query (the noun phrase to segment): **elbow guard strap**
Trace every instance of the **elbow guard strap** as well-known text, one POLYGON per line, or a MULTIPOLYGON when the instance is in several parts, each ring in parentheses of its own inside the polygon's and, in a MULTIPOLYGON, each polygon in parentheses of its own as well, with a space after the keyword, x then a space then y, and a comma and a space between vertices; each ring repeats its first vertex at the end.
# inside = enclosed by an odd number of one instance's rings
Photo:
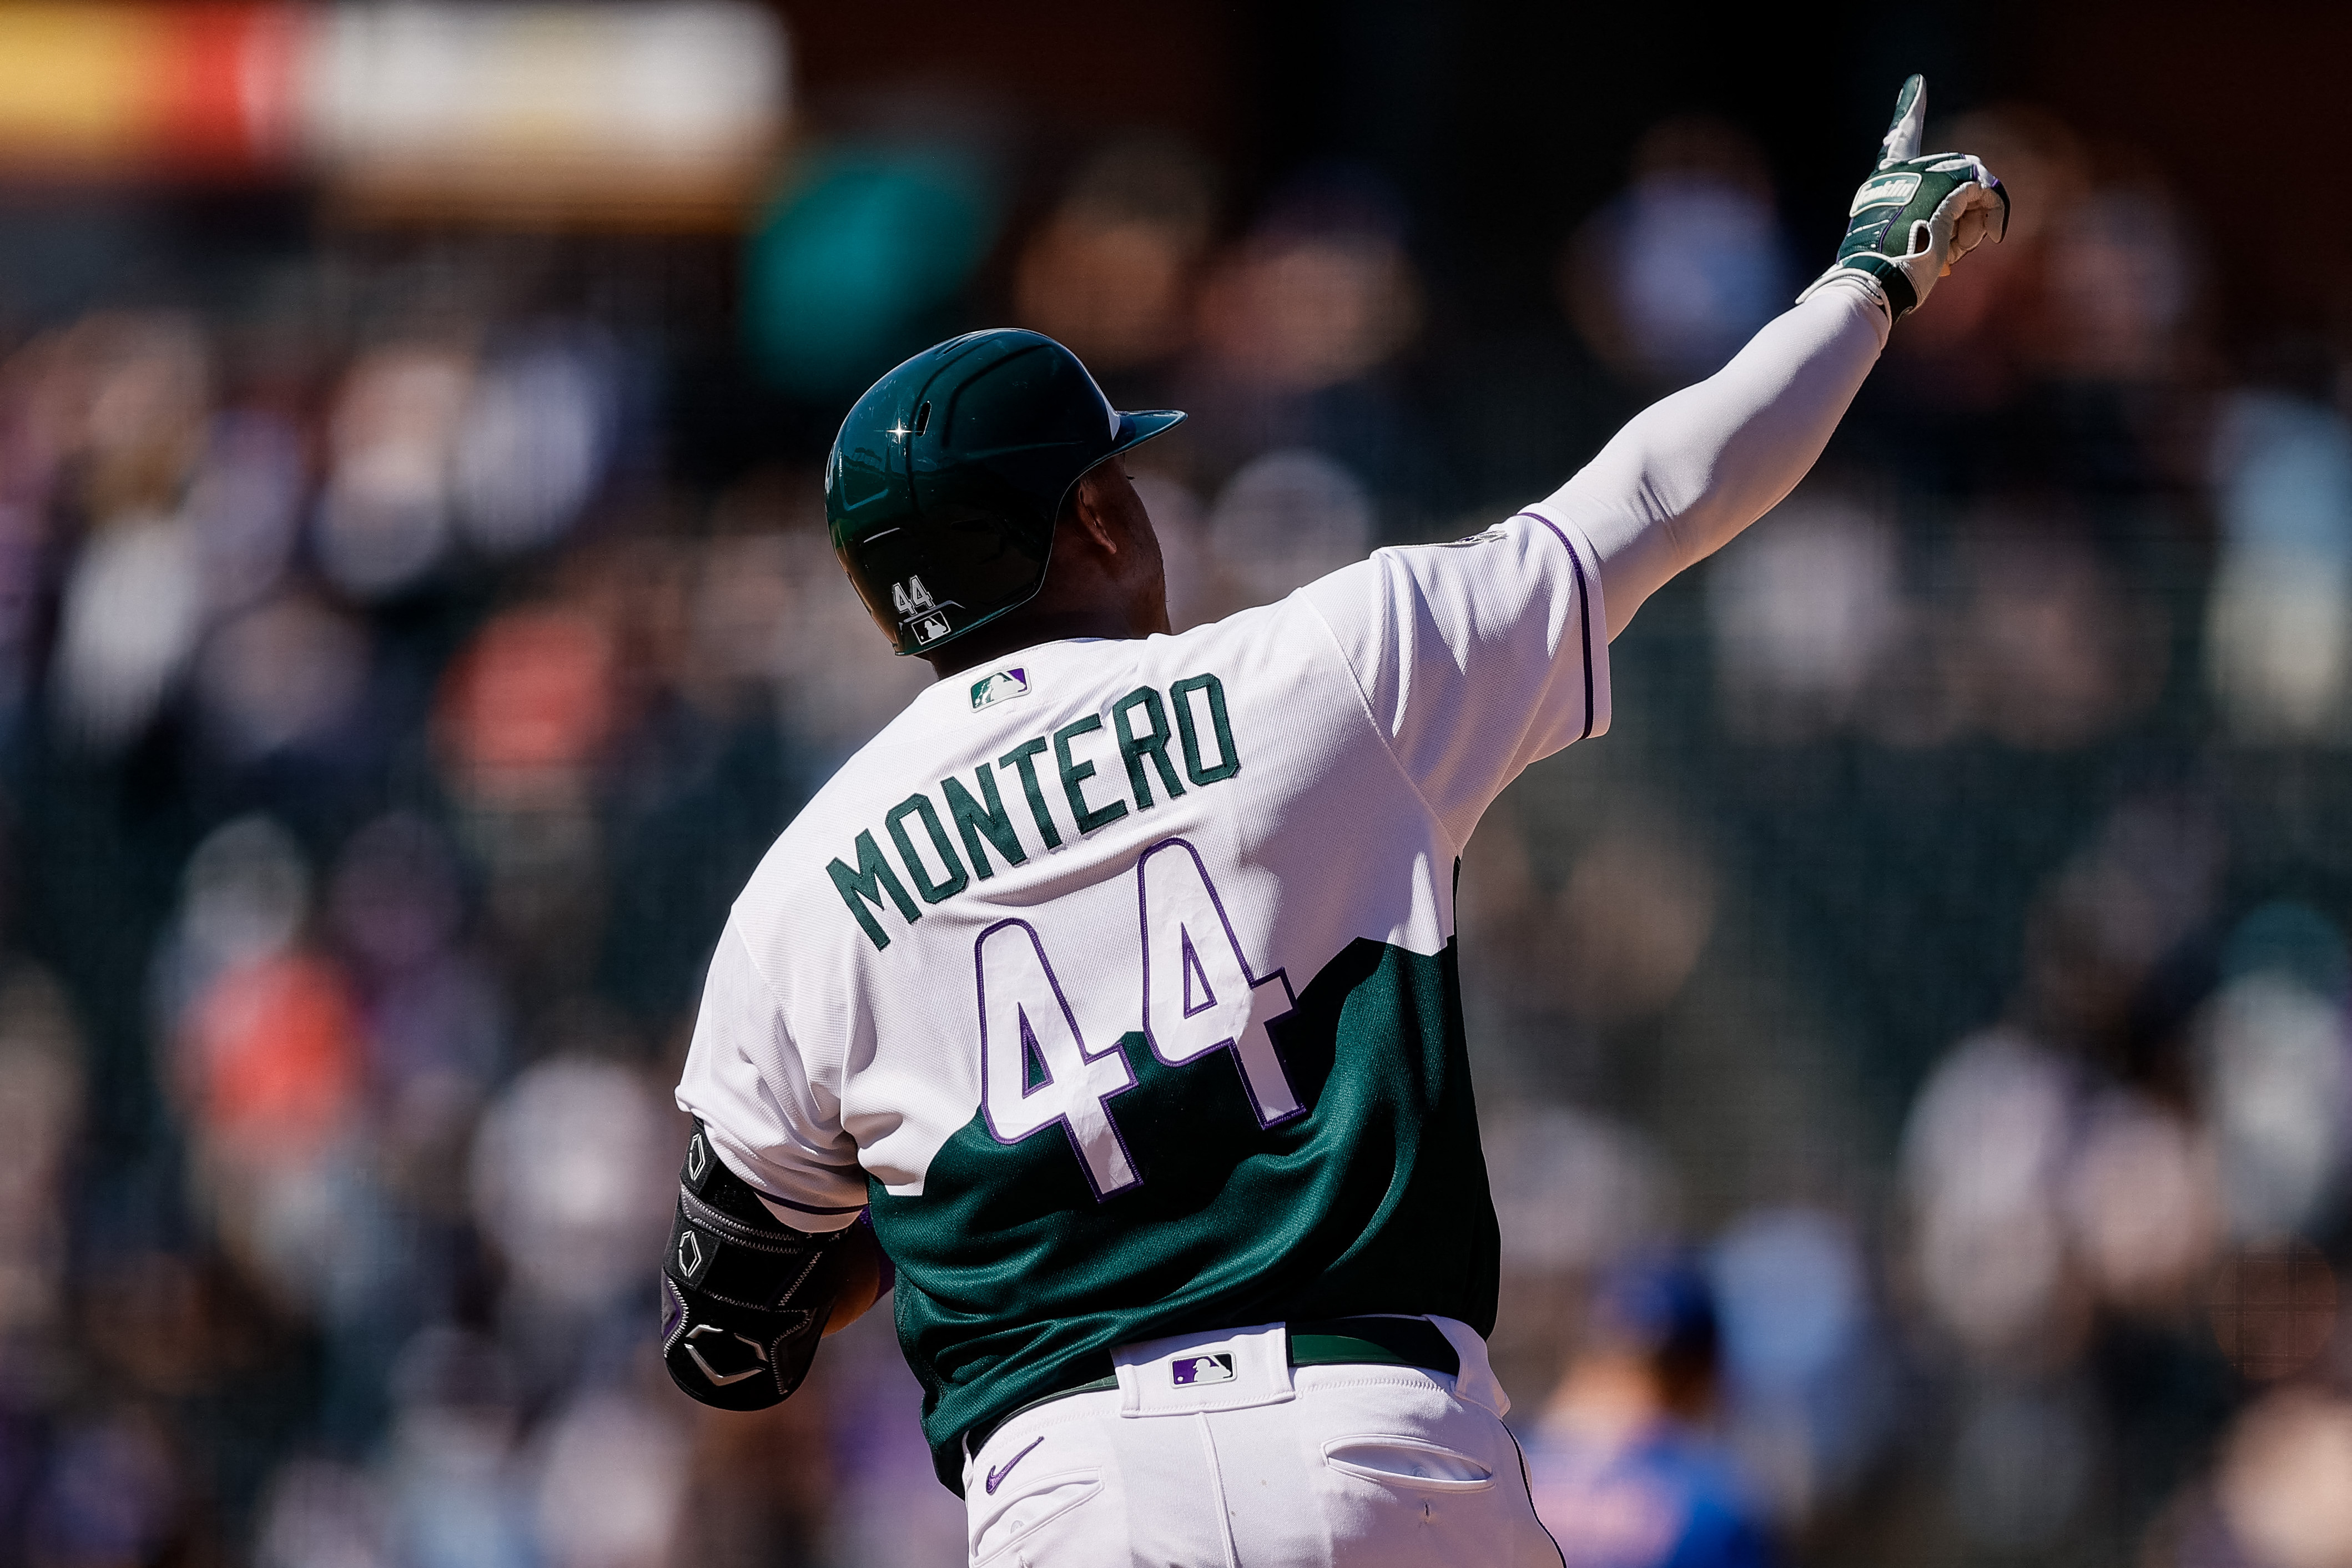
POLYGON ((755 1191, 722 1165, 698 1119, 686 1154, 672 1234, 663 1265, 663 1354, 669 1375, 682 1391, 701 1403, 724 1409, 755 1410, 779 1404, 797 1388, 808 1372, 842 1280, 835 1255, 847 1230, 813 1236, 777 1223, 755 1191))

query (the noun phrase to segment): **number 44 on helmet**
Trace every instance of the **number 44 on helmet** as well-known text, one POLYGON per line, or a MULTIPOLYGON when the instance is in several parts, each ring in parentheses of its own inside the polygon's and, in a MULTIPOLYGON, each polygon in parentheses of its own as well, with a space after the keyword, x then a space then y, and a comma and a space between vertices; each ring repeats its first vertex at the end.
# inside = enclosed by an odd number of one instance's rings
POLYGON ((919 574, 891 586, 891 601, 901 633, 910 625, 919 646, 944 641, 950 635, 950 625, 945 611, 959 607, 952 600, 943 606, 937 602, 919 574))

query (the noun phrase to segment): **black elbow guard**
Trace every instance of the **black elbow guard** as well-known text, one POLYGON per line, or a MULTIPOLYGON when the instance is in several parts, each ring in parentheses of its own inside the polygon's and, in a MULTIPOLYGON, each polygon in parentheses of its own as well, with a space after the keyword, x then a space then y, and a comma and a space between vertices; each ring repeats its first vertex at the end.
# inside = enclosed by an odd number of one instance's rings
POLYGON ((835 1255, 847 1230, 813 1236, 778 1223, 754 1191, 719 1161, 698 1119, 681 1171, 678 1204, 663 1270, 663 1354, 669 1374, 681 1390, 701 1403, 723 1409, 755 1410, 779 1404, 797 1388, 808 1371, 842 1281, 835 1255))

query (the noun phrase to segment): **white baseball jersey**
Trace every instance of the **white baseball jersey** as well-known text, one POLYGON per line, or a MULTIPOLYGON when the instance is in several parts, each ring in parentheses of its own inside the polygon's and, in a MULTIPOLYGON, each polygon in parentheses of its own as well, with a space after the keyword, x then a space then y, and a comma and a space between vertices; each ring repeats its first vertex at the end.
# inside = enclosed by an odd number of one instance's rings
POLYGON ((1591 545, 1557 509, 1531 511, 1457 544, 1384 549, 1281 601, 1176 636, 1048 643, 934 685, 847 763, 780 837, 736 905, 715 956, 677 1101, 703 1120, 724 1160, 803 1229, 840 1228, 866 1208, 898 1270, 897 1327, 927 1393, 924 1424, 945 1482, 959 1486, 964 1430, 1107 1371, 1115 1345, 1238 1325, 1370 1313, 1440 1314, 1492 1332, 1499 1252, 1466 1065, 1453 939, 1457 857, 1489 802, 1528 764, 1607 727, 1606 620, 1591 545))

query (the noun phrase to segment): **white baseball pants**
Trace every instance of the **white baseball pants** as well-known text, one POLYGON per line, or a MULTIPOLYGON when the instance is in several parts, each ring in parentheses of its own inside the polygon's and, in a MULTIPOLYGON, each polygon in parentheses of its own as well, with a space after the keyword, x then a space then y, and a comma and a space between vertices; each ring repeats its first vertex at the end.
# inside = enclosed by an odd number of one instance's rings
POLYGON ((1116 1353, 1119 1388, 1057 1399, 1007 1420, 965 1462, 971 1568, 1559 1568, 1561 1555, 1535 1516, 1517 1445, 1499 1417, 1507 1405, 1476 1333, 1453 1319, 1433 1318, 1462 1359, 1458 1377, 1393 1364, 1289 1366, 1284 1325, 1142 1342, 1116 1353))

